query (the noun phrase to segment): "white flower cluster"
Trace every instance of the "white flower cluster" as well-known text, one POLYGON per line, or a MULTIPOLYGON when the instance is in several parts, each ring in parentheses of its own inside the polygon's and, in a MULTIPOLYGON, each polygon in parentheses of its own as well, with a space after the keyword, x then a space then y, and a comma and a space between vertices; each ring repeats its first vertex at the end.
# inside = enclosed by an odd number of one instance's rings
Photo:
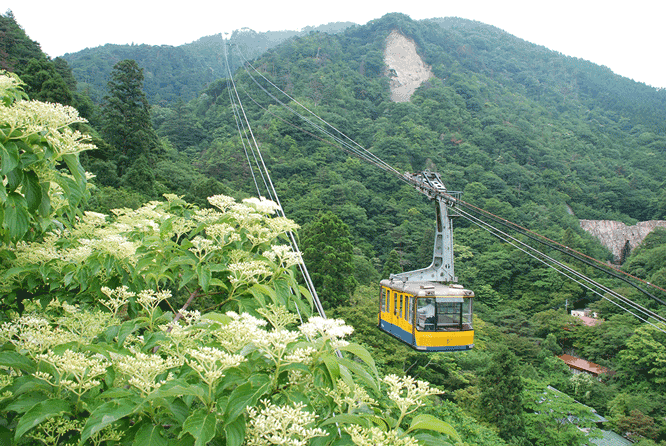
POLYGON ((270 250, 264 252, 263 256, 284 268, 286 268, 303 263, 300 251, 295 253, 289 245, 273 245, 270 250))
POLYGON ((156 354, 145 354, 132 347, 129 348, 131 354, 125 355, 111 354, 116 369, 124 375, 123 381, 139 390, 144 396, 149 394, 160 387, 168 381, 174 379, 174 376, 170 373, 162 379, 158 380, 158 377, 165 375, 172 368, 181 366, 183 362, 181 358, 169 357, 164 358, 156 354))
POLYGON ((431 395, 439 394, 442 392, 435 388, 431 388, 429 383, 425 381, 417 380, 409 376, 399 377, 393 374, 383 377, 383 381, 388 387, 387 396, 396 404, 403 415, 414 411, 425 404, 424 399, 431 395))
POLYGON ((169 290, 153 291, 155 290, 142 290, 137 297, 137 301, 148 313, 152 313, 159 305, 163 301, 168 300, 171 296, 171 291, 169 290))
POLYGON ((261 327, 267 325, 266 321, 254 317, 246 313, 240 315, 232 311, 225 313, 232 320, 213 332, 213 335, 223 348, 231 352, 235 352, 239 351, 251 343, 257 338, 262 336, 265 331, 261 327))
POLYGON ((317 316, 309 318, 308 322, 301 325, 299 329, 307 338, 313 341, 320 338, 324 340, 330 340, 332 348, 340 348, 349 344, 343 338, 349 335, 353 332, 354 328, 348 325, 341 319, 328 319, 317 316))
POLYGON ((115 315, 117 315, 118 311, 130 301, 128 300, 136 294, 130 291, 127 286, 123 286, 113 289, 113 290, 107 287, 102 287, 101 292, 109 298, 106 300, 99 300, 105 306, 115 315))
POLYGON ((110 364, 102 355, 92 355, 81 352, 77 352, 70 350, 66 350, 61 354, 55 354, 51 349, 45 354, 37 355, 35 359, 49 363, 55 369, 57 376, 44 372, 35 372, 34 376, 48 382, 54 386, 66 389, 71 391, 79 396, 91 389, 100 385, 102 383, 96 378, 106 373, 106 369, 110 364))
POLYGON ((76 342, 80 339, 74 334, 65 330, 61 327, 52 327, 49 321, 44 318, 28 314, 22 316, 11 322, 5 322, 0 327, 0 340, 14 344, 20 353, 26 353, 32 356, 42 353, 55 346, 71 342, 76 342))
POLYGON ((307 446, 311 438, 329 435, 320 428, 308 427, 316 421, 317 415, 304 411, 305 403, 295 403, 293 407, 273 405, 269 400, 262 400, 264 408, 259 411, 251 407, 247 407, 249 418, 249 424, 247 428, 246 440, 248 446, 267 446, 274 445, 307 446))
POLYGON ((267 276, 272 274, 272 271, 266 262, 259 260, 251 260, 242 262, 232 263, 227 266, 227 267, 231 274, 227 277, 232 284, 239 284, 243 283, 250 284, 258 283, 267 276))
POLYGON ((193 253, 200 261, 209 253, 222 249, 223 248, 214 242, 216 241, 199 236, 195 236, 191 241, 193 246, 189 248, 189 251, 193 253))
POLYGON ((351 437, 354 444, 360 446, 418 446, 420 443, 415 439, 409 436, 403 436, 401 437, 399 433, 393 430, 385 431, 377 427, 365 428, 358 425, 345 426, 344 429, 351 437))
POLYGON ((212 387, 219 379, 225 376, 225 370, 232 367, 236 367, 247 360, 241 355, 232 355, 220 349, 212 347, 199 347, 195 349, 188 349, 186 353, 188 357, 186 361, 189 366, 196 372, 205 383, 212 387))
POLYGON ((216 207, 224 212, 236 203, 235 199, 231 197, 223 195, 215 195, 208 198, 209 203, 216 207))
POLYGON ((258 198, 254 197, 244 199, 241 201, 258 212, 262 214, 270 215, 274 214, 276 210, 281 209, 279 205, 272 200, 268 200, 263 197, 258 198))

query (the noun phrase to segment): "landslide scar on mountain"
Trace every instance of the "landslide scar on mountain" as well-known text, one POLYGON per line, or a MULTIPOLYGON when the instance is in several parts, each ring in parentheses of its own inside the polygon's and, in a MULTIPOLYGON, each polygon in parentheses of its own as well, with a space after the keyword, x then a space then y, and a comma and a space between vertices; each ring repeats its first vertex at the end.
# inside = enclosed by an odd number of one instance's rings
POLYGON ((407 38, 394 29, 386 39, 386 46, 384 54, 384 61, 387 66, 387 70, 385 74, 389 77, 390 81, 391 100, 395 102, 408 102, 415 91, 423 82, 434 76, 429 66, 426 65, 416 51, 416 46, 415 42, 407 38))

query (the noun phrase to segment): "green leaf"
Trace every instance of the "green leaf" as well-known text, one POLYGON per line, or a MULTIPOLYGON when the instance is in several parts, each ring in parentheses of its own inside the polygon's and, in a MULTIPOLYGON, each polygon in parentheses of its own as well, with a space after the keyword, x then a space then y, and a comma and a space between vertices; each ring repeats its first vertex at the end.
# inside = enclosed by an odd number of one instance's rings
POLYGON ((419 433, 413 436, 419 443, 425 446, 452 446, 452 444, 448 442, 444 442, 442 438, 437 436, 437 437, 427 433, 419 433))
POLYGON ((341 414, 328 418, 317 427, 322 427, 328 425, 336 423, 341 424, 357 424, 362 426, 369 427, 368 421, 363 417, 359 415, 351 414, 341 414))
POLYGON ((20 239, 29 230, 29 215, 26 208, 25 198, 21 195, 15 192, 13 192, 7 195, 5 218, 5 223, 9 231, 10 238, 14 240, 20 239))
POLYGON ((10 351, 0 352, 0 365, 11 368, 16 368, 21 370, 25 372, 32 373, 36 370, 36 365, 31 359, 16 352, 10 351))
POLYGON ((81 433, 81 438, 80 443, 85 443, 91 436, 105 428, 107 426, 131 414, 140 407, 141 403, 137 404, 133 401, 129 399, 121 399, 104 403, 96 408, 89 417, 81 433))
POLYGON ((246 428, 245 417, 237 417, 236 419, 229 423, 224 427, 226 438, 226 446, 240 446, 244 443, 246 428))
POLYGON ((217 421, 215 415, 206 411, 203 409, 199 409, 194 412, 187 418, 183 424, 183 428, 179 438, 181 438, 184 433, 188 433, 194 437, 195 441, 194 446, 205 446, 215 435, 217 421))
POLYGON ((17 398, 8 405, 3 408, 4 411, 11 411, 19 413, 24 413, 28 410, 33 407, 37 404, 48 399, 48 394, 41 392, 32 392, 19 395, 17 398))
POLYGON ((347 367, 350 370, 357 376, 364 380, 366 384, 370 386, 374 391, 380 391, 376 380, 358 363, 345 358, 338 358, 339 365, 347 367))
POLYGON ((58 399, 50 399, 36 404, 21 417, 16 427, 14 438, 16 440, 22 437, 24 433, 36 426, 48 418, 59 416, 62 412, 69 412, 70 407, 66 401, 58 399))
POLYGON ((374 373, 377 380, 379 380, 379 375, 376 366, 375 362, 370 353, 363 347, 357 344, 351 343, 346 346, 338 348, 340 350, 349 352, 355 355, 371 368, 372 372, 374 373))
POLYGON ((163 429, 162 425, 144 424, 139 430, 135 436, 133 446, 167 446, 167 439, 162 435, 163 429))
POLYGON ((449 436, 458 442, 462 441, 460 437, 453 427, 449 424, 431 415, 425 414, 415 416, 409 428, 406 432, 408 433, 417 429, 422 429, 435 431, 449 436))
POLYGON ((2 158, 0 174, 7 175, 11 171, 18 166, 19 162, 19 152, 18 148, 15 143, 9 142, 4 145, 0 144, 0 155, 2 158))
POLYGON ((200 286, 204 292, 208 292, 210 284, 211 278, 211 272, 208 268, 203 265, 197 265, 198 282, 200 286))
POLYGON ((260 375, 262 379, 256 379, 259 377, 253 377, 255 382, 247 382, 235 388, 229 398, 229 402, 227 408, 227 415, 226 419, 232 421, 242 414, 247 406, 254 406, 261 397, 270 391, 271 385, 270 378, 265 375, 260 375))
POLYGON ((42 194, 38 176, 32 171, 26 171, 23 179, 21 192, 22 192, 25 198, 28 209, 32 214, 41 205, 42 194))

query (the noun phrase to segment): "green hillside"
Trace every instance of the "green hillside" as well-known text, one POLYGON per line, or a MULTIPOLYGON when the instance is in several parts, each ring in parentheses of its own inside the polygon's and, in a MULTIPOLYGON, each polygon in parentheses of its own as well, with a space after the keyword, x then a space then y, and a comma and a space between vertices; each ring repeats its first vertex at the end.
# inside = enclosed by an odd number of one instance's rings
MULTIPOLYGON (((85 89, 94 100, 100 101, 106 92, 106 85, 113 67, 118 62, 125 59, 134 59, 145 71, 145 91, 152 104, 172 104, 179 100, 187 101, 195 97, 209 84, 216 79, 227 76, 227 67, 225 62, 223 46, 227 38, 220 34, 203 37, 194 42, 175 47, 167 45, 156 46, 143 44, 137 45, 118 45, 108 44, 100 47, 90 48, 74 53, 69 53, 62 56, 70 65, 81 89, 85 89)), ((259 33, 249 29, 236 30, 228 37, 229 41, 244 48, 249 57, 254 57, 286 40, 313 30, 321 29, 331 33, 338 32, 352 24, 350 23, 333 23, 315 28, 298 31, 275 31, 259 33)), ((231 68, 234 72, 239 66, 238 62, 231 59, 231 68)))

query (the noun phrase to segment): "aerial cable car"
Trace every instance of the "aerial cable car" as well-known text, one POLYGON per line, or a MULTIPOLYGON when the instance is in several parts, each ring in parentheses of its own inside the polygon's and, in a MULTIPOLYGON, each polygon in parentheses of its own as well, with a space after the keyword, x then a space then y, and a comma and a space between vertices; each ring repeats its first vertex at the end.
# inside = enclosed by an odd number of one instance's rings
POLYGON ((438 173, 426 171, 416 175, 405 174, 405 179, 436 202, 437 222, 433 252, 433 260, 430 266, 418 270, 391 275, 389 279, 383 279, 380 284, 378 328, 419 351, 462 351, 472 349, 474 344, 474 334, 472 320, 472 313, 474 293, 458 284, 454 272, 454 262, 452 228, 451 218, 448 211, 457 201, 456 193, 447 192, 438 173))

